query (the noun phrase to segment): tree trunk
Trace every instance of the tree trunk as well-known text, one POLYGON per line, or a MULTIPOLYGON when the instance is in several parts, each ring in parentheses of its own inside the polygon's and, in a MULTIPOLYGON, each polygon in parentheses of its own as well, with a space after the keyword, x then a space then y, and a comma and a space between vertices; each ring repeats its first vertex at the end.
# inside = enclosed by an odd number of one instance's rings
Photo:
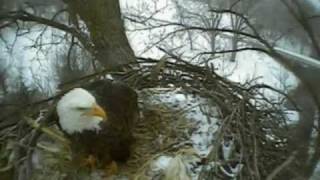
POLYGON ((239 35, 235 34, 234 34, 232 38, 232 48, 231 50, 235 51, 233 52, 231 53, 230 60, 231 62, 235 62, 236 60, 237 52, 235 50, 238 48, 239 35))
POLYGON ((128 40, 126 36, 120 9, 119 0, 65 0, 69 7, 70 12, 71 16, 73 14, 79 17, 84 22, 88 29, 91 41, 95 49, 90 51, 95 58, 107 68, 113 68, 130 63, 135 61, 134 53, 129 44, 128 40))
POLYGON ((283 58, 282 61, 286 62, 292 72, 299 75, 301 82, 297 88, 293 92, 293 97, 297 104, 300 109, 300 116, 299 121, 293 131, 292 135, 289 139, 288 144, 288 149, 291 155, 295 151, 296 153, 294 161, 283 170, 275 179, 309 179, 312 175, 315 168, 319 160, 320 146, 320 136, 317 132, 317 137, 313 137, 312 133, 314 129, 315 122, 317 116, 316 113, 319 113, 319 108, 320 96, 318 92, 320 92, 319 79, 315 74, 319 73, 319 68, 310 66, 308 67, 303 67, 303 65, 297 63, 291 63, 285 58, 283 58), (310 154, 309 151, 311 147, 314 148, 315 152, 310 154))
POLYGON ((308 160, 310 160, 310 154, 308 153, 311 145, 312 139, 312 134, 315 116, 316 112, 315 105, 311 96, 308 90, 304 85, 305 84, 300 83, 295 90, 292 91, 291 95, 296 104, 300 110, 299 115, 300 116, 299 121, 295 128, 293 130, 288 142, 288 150, 292 152, 296 151, 295 160, 281 175, 276 178, 279 179, 292 179, 296 178, 307 179, 311 176, 313 168, 309 168, 308 164, 309 164, 308 160))
MULTIPOLYGON (((237 52, 235 50, 238 48, 238 44, 240 36, 238 35, 240 34, 233 34, 232 41, 232 48, 231 50, 235 51, 233 52, 231 53, 230 60, 231 62, 235 62, 236 60, 237 52)), ((232 29, 235 31, 241 31, 242 23, 243 25, 242 19, 236 16, 231 15, 230 17, 232 26, 232 29)))

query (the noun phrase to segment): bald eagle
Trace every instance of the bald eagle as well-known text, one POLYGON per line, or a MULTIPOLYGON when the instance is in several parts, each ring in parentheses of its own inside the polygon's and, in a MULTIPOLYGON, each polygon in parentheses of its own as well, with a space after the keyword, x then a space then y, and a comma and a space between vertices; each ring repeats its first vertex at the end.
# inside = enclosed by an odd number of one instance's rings
POLYGON ((81 88, 75 88, 65 94, 57 103, 57 112, 60 126, 62 130, 70 140, 71 144, 72 158, 74 163, 89 165, 92 169, 93 167, 102 168, 111 168, 111 171, 117 171, 116 162, 124 162, 130 157, 130 148, 133 142, 132 127, 137 116, 138 112, 137 99, 137 95, 134 90, 122 83, 101 80, 81 88))

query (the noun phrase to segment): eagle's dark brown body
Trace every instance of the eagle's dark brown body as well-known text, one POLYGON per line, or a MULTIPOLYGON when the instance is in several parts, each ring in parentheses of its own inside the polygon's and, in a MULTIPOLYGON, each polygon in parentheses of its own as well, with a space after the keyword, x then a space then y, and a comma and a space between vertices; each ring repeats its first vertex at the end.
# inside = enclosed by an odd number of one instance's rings
POLYGON ((89 154, 95 156, 101 166, 112 161, 124 162, 130 157, 130 148, 133 142, 132 128, 138 116, 137 94, 134 90, 124 84, 117 82, 113 82, 104 80, 100 80, 83 87, 92 93, 95 97, 98 103, 107 113, 107 121, 101 122, 101 131, 94 131, 86 130, 80 133, 66 135, 71 139, 71 147, 75 161, 85 157, 89 154))

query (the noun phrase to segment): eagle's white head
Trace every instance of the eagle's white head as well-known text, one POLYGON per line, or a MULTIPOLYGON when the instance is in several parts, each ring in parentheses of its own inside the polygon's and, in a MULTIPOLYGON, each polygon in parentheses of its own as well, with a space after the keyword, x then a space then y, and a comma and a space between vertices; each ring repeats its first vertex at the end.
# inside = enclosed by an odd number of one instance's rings
POLYGON ((59 121, 61 128, 69 134, 72 134, 77 132, 81 132, 84 130, 91 130, 100 131, 100 122, 106 119, 106 114, 104 110, 96 103, 94 96, 84 89, 80 88, 75 88, 67 93, 58 101, 57 108, 57 112, 59 117, 59 121))

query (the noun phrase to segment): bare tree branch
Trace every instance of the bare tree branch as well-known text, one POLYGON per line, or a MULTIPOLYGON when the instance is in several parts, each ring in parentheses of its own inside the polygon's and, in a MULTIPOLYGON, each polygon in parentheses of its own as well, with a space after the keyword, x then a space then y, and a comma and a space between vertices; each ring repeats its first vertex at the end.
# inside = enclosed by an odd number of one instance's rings
POLYGON ((64 31, 71 34, 76 37, 80 41, 83 46, 89 50, 93 50, 93 47, 89 40, 88 36, 83 33, 78 31, 77 29, 67 25, 57 22, 53 20, 33 15, 25 11, 20 10, 22 11, 16 11, 3 14, 0 14, 0 22, 8 22, 6 23, 19 21, 26 22, 33 22, 41 24, 64 31))

